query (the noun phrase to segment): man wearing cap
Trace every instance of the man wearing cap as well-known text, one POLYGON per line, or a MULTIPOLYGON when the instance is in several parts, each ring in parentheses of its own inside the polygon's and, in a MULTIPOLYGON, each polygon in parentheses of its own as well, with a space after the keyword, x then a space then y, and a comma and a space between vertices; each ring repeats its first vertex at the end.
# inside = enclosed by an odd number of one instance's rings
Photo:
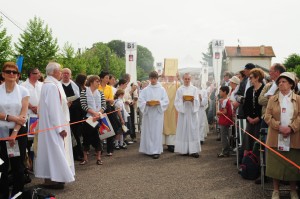
MULTIPOLYGON (((241 81, 240 82, 238 90, 235 95, 236 102, 233 102, 233 109, 237 109, 236 114, 238 121, 238 125, 243 129, 247 128, 246 127, 246 119, 244 113, 243 103, 245 98, 245 96, 247 89, 251 86, 249 77, 250 73, 250 71, 256 66, 252 63, 249 63, 245 65, 244 70, 245 78, 241 81)), ((242 133, 241 129, 239 127, 238 131, 238 135, 241 135, 242 133)), ((241 163, 241 160, 240 161, 241 163)))

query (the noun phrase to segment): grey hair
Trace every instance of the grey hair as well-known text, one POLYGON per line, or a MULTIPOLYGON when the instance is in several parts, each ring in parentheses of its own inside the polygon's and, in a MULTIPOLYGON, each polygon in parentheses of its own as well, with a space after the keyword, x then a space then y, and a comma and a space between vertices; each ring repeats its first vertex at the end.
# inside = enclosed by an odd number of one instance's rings
POLYGON ((49 62, 47 66, 46 67, 46 75, 50 76, 54 74, 52 73, 56 70, 59 70, 61 67, 61 65, 55 62, 49 62))
POLYGON ((72 74, 72 71, 68 68, 64 68, 63 67, 62 72, 67 71, 71 74, 72 74))

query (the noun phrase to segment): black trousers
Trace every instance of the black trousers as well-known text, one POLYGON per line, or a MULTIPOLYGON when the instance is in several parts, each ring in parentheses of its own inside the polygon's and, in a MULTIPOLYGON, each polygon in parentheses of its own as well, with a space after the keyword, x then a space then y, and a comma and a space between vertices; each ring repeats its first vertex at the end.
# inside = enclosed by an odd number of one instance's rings
MULTIPOLYGON (((19 192, 22 192, 24 187, 24 162, 26 150, 27 140, 27 136, 22 136, 15 139, 19 141, 18 142, 20 151, 20 156, 16 157, 13 157, 9 158, 7 152, 6 141, 0 141, 0 157, 4 162, 0 167, 1 176, 0 181, 0 199, 8 199, 9 197, 9 188, 8 177, 9 167, 10 165, 12 176, 13 174, 13 187, 12 191, 11 196, 12 197, 19 192)), ((24 134, 27 132, 26 131, 25 127, 21 127, 21 128, 18 134, 24 134)), ((10 133, 11 134, 12 133, 12 129, 11 128, 10 133)))
POLYGON ((135 130, 136 132, 135 125, 135 110, 133 105, 130 105, 130 111, 131 125, 131 129, 132 127, 130 136, 133 140, 134 138, 135 140, 136 136, 135 130))
POLYGON ((111 136, 113 137, 110 137, 106 139, 107 141, 107 153, 113 153, 114 151, 114 139, 115 141, 114 137, 116 136, 111 136))
POLYGON ((84 125, 81 123, 76 123, 78 124, 74 124, 70 126, 72 133, 76 141, 76 146, 73 146, 73 153, 74 159, 82 158, 83 157, 83 153, 82 144, 80 140, 82 127, 84 125))
POLYGON ((102 143, 99 137, 99 133, 98 130, 100 129, 96 128, 98 127, 94 128, 87 123, 85 121, 83 124, 83 129, 82 133, 83 139, 83 145, 84 151, 89 151, 90 149, 90 145, 92 145, 95 149, 95 151, 103 151, 103 148, 102 143))

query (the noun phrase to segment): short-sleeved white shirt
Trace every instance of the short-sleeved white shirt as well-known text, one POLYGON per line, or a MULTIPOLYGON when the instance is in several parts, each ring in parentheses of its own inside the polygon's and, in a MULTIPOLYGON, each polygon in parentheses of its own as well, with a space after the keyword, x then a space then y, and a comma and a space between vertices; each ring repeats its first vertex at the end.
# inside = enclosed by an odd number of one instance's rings
MULTIPOLYGON (((29 81, 29 79, 26 80, 26 81, 21 84, 21 86, 23 86, 28 89, 30 96, 29 103, 33 106, 38 106, 41 92, 41 90, 43 83, 38 81, 34 84, 36 85, 34 87, 29 81)), ((32 110, 28 109, 28 114, 32 114, 33 113, 32 110)))
MULTIPOLYGON (((0 112, 6 114, 15 116, 19 116, 22 108, 22 99, 25 97, 30 96, 29 93, 29 91, 24 87, 17 84, 15 86, 13 91, 9 93, 6 93, 5 83, 4 82, 1 86, 0 84, 0 94, 1 98, 0 103, 0 112)), ((9 128, 10 129, 14 128, 15 124, 15 122, 10 122, 0 120, 0 126, 4 126, 9 128)))

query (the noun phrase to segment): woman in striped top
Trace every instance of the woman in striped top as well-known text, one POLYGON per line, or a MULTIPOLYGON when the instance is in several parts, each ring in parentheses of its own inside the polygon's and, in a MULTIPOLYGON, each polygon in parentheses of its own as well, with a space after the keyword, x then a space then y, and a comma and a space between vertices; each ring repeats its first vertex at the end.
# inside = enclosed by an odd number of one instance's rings
MULTIPOLYGON (((82 90, 80 97, 81 106, 83 110, 87 112, 86 117, 87 118, 91 116, 92 116, 94 121, 98 120, 100 117, 100 113, 104 113, 104 112, 106 108, 106 103, 104 95, 102 92, 98 91, 99 84, 101 79, 97 76, 95 75, 88 77, 86 90, 82 90)), ((99 137, 98 128, 94 128, 87 123, 86 122, 82 125, 84 125, 83 129, 85 129, 85 132, 83 132, 83 139, 84 155, 84 159, 80 164, 80 165, 84 165, 88 162, 87 153, 89 150, 90 145, 91 145, 95 148, 97 155, 96 154, 97 159, 96 164, 98 165, 102 165, 101 156, 102 145, 99 137)))

